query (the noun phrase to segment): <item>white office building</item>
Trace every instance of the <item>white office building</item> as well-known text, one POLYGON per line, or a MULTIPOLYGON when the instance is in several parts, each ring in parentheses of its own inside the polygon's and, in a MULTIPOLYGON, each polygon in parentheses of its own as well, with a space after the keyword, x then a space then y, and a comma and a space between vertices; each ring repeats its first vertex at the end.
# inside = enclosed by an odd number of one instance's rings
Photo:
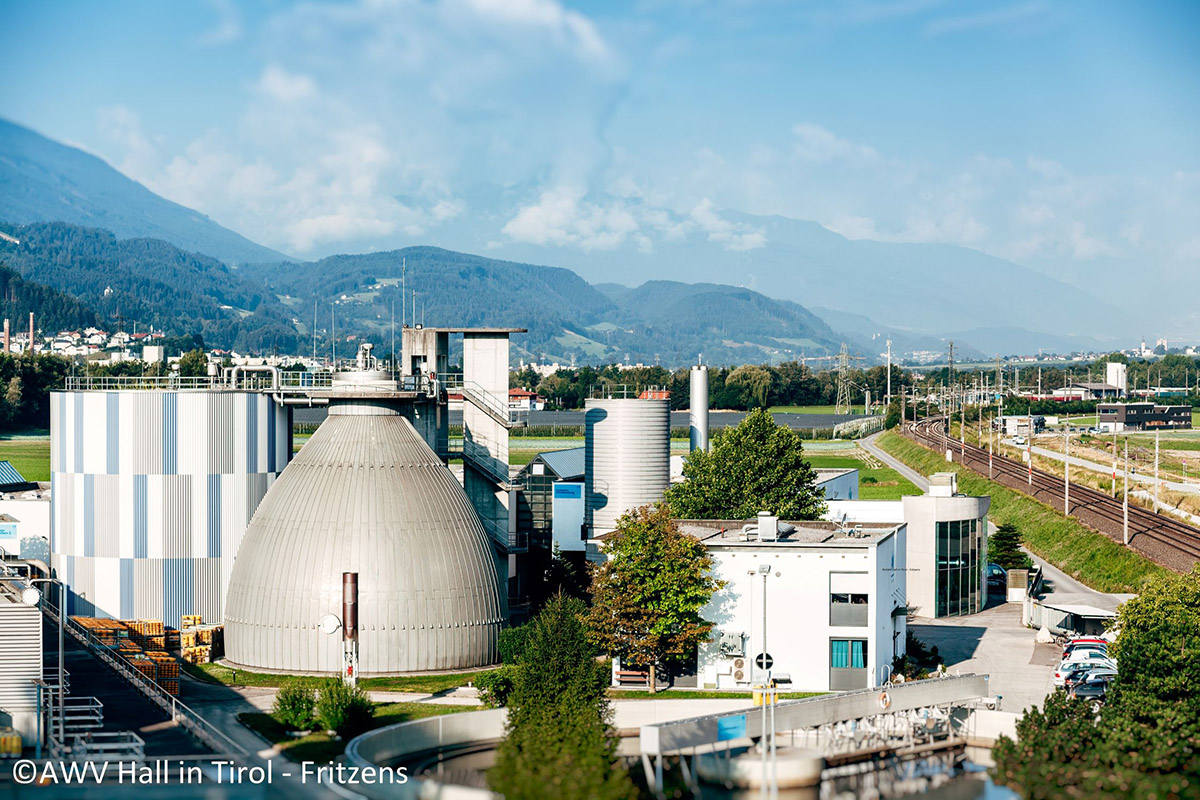
POLYGON ((700 688, 743 689, 771 678, 794 690, 845 690, 877 686, 888 678, 893 658, 904 653, 906 635, 905 524, 866 524, 847 527, 826 521, 787 523, 765 515, 758 521, 680 520, 680 529, 704 542, 714 562, 713 576, 725 582, 701 614, 716 624, 713 639, 698 649, 696 682, 700 688))
POLYGON ((987 515, 991 498, 958 494, 955 473, 938 473, 931 477, 930 491, 926 495, 906 496, 899 500, 828 501, 826 518, 844 526, 902 524, 907 527, 907 606, 915 615, 923 617, 945 617, 976 613, 984 608, 987 600, 986 573, 987 515))

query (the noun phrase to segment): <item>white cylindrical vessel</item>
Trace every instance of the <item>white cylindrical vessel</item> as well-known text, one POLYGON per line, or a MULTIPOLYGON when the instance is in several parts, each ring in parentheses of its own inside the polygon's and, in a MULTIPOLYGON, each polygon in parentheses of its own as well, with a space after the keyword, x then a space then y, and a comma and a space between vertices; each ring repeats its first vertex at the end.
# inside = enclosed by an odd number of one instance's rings
POLYGON ((690 425, 690 450, 707 450, 709 438, 709 389, 708 368, 704 364, 691 367, 690 374, 689 421, 690 425))
POLYGON ((669 402, 664 399, 591 399, 585 404, 585 520, 591 538, 615 530, 617 519, 629 510, 661 500, 670 478, 669 453, 669 402))
POLYGON ((126 389, 115 391, 65 391, 51 394, 52 562, 57 573, 70 587, 70 613, 119 618, 159 619, 176 628, 182 615, 201 614, 206 621, 221 622, 232 562, 252 515, 272 482, 289 461, 291 437, 288 411, 266 394, 249 391, 126 389))

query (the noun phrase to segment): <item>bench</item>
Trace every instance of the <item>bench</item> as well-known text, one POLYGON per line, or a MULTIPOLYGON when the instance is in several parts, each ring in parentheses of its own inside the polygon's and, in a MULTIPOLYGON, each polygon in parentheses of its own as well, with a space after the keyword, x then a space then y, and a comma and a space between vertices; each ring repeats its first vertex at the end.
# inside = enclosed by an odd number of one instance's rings
POLYGON ((649 686, 649 672, 637 670, 616 670, 615 675, 617 686, 632 685, 649 686))

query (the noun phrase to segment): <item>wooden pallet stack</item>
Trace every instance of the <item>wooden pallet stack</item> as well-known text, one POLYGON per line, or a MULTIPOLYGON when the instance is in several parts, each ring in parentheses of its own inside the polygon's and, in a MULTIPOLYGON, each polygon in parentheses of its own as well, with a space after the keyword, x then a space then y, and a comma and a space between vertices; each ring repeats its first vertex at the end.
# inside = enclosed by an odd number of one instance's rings
POLYGON ((81 627, 88 631, 95 642, 104 647, 115 648, 123 641, 128 639, 129 631, 122 623, 116 620, 79 616, 75 616, 71 619, 81 627))

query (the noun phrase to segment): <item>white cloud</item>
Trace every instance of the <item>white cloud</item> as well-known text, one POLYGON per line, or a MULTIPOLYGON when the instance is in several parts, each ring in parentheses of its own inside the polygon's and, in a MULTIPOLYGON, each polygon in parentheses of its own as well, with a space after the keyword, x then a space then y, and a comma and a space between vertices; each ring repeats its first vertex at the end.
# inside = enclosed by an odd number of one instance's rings
POLYGON ((140 116, 124 105, 101 108, 98 113, 98 124, 101 134, 116 146, 123 155, 122 160, 114 164, 118 170, 135 178, 153 173, 160 163, 159 148, 144 131, 140 116))
POLYGON ((1106 256, 1115 255, 1117 251, 1100 238, 1087 235, 1086 225, 1081 222, 1073 222, 1069 231, 1069 239, 1074 257, 1081 260, 1090 260, 1099 256, 1106 256))
POLYGON ((733 223, 719 216, 713 209, 712 202, 707 197, 692 209, 689 216, 707 234, 709 240, 723 245, 726 250, 742 251, 760 248, 766 245, 767 239, 764 231, 742 223, 733 223))
POLYGON ((631 212, 618 202, 602 205, 584 201, 584 192, 580 187, 558 186, 542 192, 537 203, 522 207, 501 231, 512 240, 539 245, 577 246, 585 250, 606 250, 620 246, 639 229, 639 224, 631 212))
POLYGON ((240 12, 231 0, 207 0, 207 4, 214 12, 217 18, 214 26, 199 35, 198 42, 203 45, 210 46, 218 46, 232 43, 241 39, 244 33, 240 12))
POLYGON ((291 103, 314 98, 317 93, 317 87, 312 78, 306 75, 289 73, 277 64, 272 64, 264 69, 257 83, 256 88, 261 94, 270 99, 285 103, 291 103))
POLYGON ((930 22, 925 27, 926 35, 937 36, 991 28, 1015 28, 1029 23, 1041 17, 1049 10, 1044 2, 1027 2, 1025 3, 995 8, 971 14, 941 18, 930 22))
POLYGON ((792 131, 795 136, 794 153, 803 160, 817 162, 825 162, 839 160, 855 165, 867 165, 879 162, 879 155, 873 148, 840 138, 824 127, 811 123, 801 123, 793 126, 792 131))
POLYGON ((568 9, 554 0, 466 0, 466 4, 474 11, 480 15, 508 23, 539 27, 554 34, 565 44, 578 47, 584 53, 591 57, 605 59, 611 54, 608 47, 592 22, 582 14, 568 9))

